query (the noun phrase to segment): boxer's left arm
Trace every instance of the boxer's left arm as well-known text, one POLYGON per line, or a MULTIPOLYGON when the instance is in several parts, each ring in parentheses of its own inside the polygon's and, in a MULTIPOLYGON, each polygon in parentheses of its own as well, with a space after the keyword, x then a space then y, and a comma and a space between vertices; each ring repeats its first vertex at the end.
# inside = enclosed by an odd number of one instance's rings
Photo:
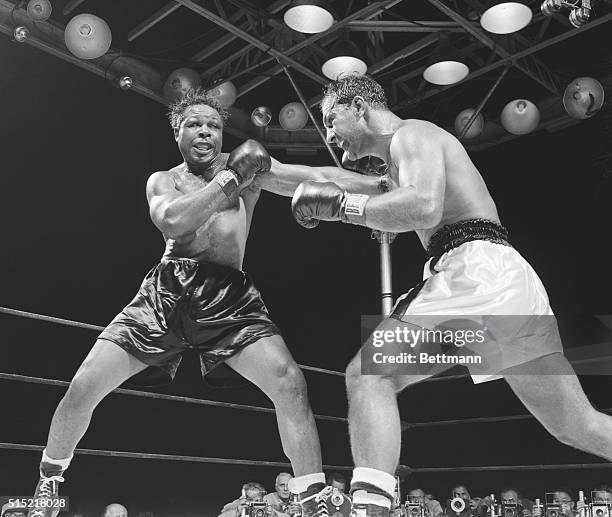
POLYGON ((314 167, 297 164, 284 164, 273 158, 271 171, 258 175, 257 180, 262 189, 276 194, 291 197, 300 183, 307 181, 325 182, 330 181, 335 183, 343 189, 352 192, 373 196, 382 193, 380 176, 367 176, 341 168, 329 166, 314 167))
POLYGON ((443 150, 439 128, 417 122, 403 126, 397 131, 391 143, 390 154, 398 169, 399 187, 379 196, 367 197, 346 188, 344 197, 330 189, 329 185, 318 194, 316 185, 309 182, 296 192, 292 204, 294 215, 299 222, 307 227, 315 227, 315 220, 340 220, 382 231, 397 233, 434 227, 438 224, 442 216, 445 186, 445 171, 443 150))

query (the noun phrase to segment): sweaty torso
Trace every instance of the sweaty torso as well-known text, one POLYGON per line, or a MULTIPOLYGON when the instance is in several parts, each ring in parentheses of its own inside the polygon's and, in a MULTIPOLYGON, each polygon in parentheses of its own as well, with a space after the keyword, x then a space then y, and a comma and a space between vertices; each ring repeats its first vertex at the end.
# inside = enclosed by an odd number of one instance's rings
MULTIPOLYGON (((244 190, 240 196, 234 196, 230 199, 225 200, 208 220, 194 232, 175 240, 164 236, 166 243, 165 257, 169 256, 190 258, 199 261, 205 261, 241 269, 251 217, 255 203, 249 201, 249 190, 244 190)), ((180 165, 167 172, 174 180, 176 189, 186 194, 202 188, 207 185, 208 181, 187 171, 184 165, 180 165)), ((228 157, 224 152, 221 163, 223 167, 228 157)))
MULTIPOLYGON (((439 223, 435 227, 426 229, 417 229, 416 232, 422 244, 426 248, 432 235, 443 226, 468 219, 481 218, 496 222, 500 222, 495 204, 482 177, 469 157, 464 147, 457 139, 441 128, 429 122, 417 120, 410 120, 405 123, 414 127, 415 131, 426 130, 433 138, 438 139, 443 151, 445 171, 445 188, 442 217, 439 223)), ((391 185, 399 186, 398 170, 392 155, 390 155, 388 172, 392 180, 391 185)))

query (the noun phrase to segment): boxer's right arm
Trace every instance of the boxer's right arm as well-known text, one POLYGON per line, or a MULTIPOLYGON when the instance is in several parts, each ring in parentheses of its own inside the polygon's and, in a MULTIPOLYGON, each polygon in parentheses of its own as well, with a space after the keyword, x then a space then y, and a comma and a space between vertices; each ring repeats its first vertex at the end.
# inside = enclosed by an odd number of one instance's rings
POLYGON ((258 175, 257 180, 261 188, 276 194, 291 197, 300 183, 307 181, 325 182, 330 181, 335 183, 343 189, 351 192, 370 195, 381 194, 381 179, 377 176, 366 176, 341 168, 329 166, 314 167, 298 164, 284 164, 273 158, 271 171, 258 175))
POLYGON ((149 204, 150 217, 159 230, 168 238, 179 239, 194 232, 208 220, 210 216, 217 212, 220 205, 228 199, 219 181, 212 181, 205 186, 193 192, 186 194, 179 191, 176 187, 174 179, 165 170, 152 174, 147 183, 147 197, 149 204))

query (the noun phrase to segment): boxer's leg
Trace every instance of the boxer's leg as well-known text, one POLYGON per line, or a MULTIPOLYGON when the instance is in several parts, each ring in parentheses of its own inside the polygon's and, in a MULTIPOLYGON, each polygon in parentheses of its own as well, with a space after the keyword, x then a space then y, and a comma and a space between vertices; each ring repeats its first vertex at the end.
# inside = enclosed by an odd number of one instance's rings
POLYGON ((612 461, 612 417, 595 410, 587 398, 570 364, 561 353, 554 353, 505 371, 504 375, 508 383, 517 396, 550 433, 563 443, 612 461))
MULTIPOLYGON (((386 515, 393 499, 395 484, 394 473, 399 463, 401 440, 401 425, 396 395, 407 387, 447 369, 452 365, 434 364, 420 364, 418 360, 421 352, 428 354, 441 352, 439 346, 421 342, 410 344, 395 342, 387 342, 382 346, 375 346, 373 334, 348 366, 346 372, 346 383, 349 406, 349 432, 355 468, 351 485, 355 504, 365 506, 369 515, 386 515), (385 357, 406 353, 415 358, 416 363, 380 364, 381 356, 374 356, 384 351, 385 357), (376 372, 380 375, 367 374, 363 372, 376 372)), ((390 318, 381 323, 374 332, 380 332, 408 329, 419 331, 421 327, 390 318)))
POLYGON ((315 421, 308 400, 306 383, 303 374, 295 362, 281 336, 275 335, 262 338, 246 347, 234 356, 229 358, 226 363, 247 379, 259 387, 272 401, 276 410, 277 419, 283 450, 291 462, 295 476, 322 472, 321 451, 315 421))
MULTIPOLYGON (((133 375, 143 370, 147 365, 143 363, 115 344, 99 338, 72 380, 68 389, 58 406, 52 419, 47 443, 40 466, 40 477, 34 496, 37 500, 57 496, 59 483, 63 481, 62 474, 69 466, 75 447, 87 430, 94 409, 105 396, 133 375)), ((29 517, 43 517, 56 514, 51 508, 42 506, 29 512, 29 517)))

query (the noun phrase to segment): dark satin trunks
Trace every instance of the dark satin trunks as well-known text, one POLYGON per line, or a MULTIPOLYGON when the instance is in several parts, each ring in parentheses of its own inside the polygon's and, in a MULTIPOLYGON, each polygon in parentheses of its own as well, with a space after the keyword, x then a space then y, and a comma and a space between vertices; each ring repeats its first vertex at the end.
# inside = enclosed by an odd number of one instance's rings
POLYGON ((247 346, 262 338, 281 334, 272 322, 259 293, 250 277, 244 272, 227 266, 197 261, 191 259, 171 257, 165 258, 147 274, 135 298, 113 320, 98 338, 113 342, 150 367, 141 374, 133 378, 137 383, 151 385, 170 381, 174 378, 184 351, 191 350, 199 355, 203 377, 226 360, 247 346))

